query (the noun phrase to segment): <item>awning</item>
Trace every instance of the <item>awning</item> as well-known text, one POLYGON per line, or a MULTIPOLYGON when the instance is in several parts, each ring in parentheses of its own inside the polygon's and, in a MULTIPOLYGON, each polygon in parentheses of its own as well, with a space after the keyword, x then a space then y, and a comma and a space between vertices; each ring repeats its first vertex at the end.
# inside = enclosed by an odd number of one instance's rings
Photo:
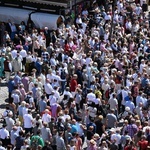
POLYGON ((8 22, 8 18, 9 19, 13 22, 17 24, 20 24, 22 20, 23 21, 26 23, 28 19, 29 15, 32 11, 23 9, 14 8, 4 7, 0 7, 0 21, 7 22, 8 22))
POLYGON ((60 2, 57 0, 56 1, 54 0, 48 1, 50 0, 21 0, 21 1, 33 3, 39 4, 50 5, 63 7, 67 8, 67 2, 65 0, 60 2))
POLYGON ((36 12, 36 13, 31 14, 31 20, 33 21, 37 28, 44 29, 42 28, 47 27, 52 30, 56 30, 57 29, 57 25, 59 17, 61 17, 63 20, 64 18, 63 16, 51 14, 43 13, 36 12))

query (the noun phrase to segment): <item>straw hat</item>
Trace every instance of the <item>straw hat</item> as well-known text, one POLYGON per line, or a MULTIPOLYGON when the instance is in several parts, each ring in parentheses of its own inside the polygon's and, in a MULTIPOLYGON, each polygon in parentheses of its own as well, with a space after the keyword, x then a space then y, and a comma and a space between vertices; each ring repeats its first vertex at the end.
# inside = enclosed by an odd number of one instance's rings
POLYGON ((90 145, 91 144, 95 145, 96 143, 92 138, 90 141, 90 145))

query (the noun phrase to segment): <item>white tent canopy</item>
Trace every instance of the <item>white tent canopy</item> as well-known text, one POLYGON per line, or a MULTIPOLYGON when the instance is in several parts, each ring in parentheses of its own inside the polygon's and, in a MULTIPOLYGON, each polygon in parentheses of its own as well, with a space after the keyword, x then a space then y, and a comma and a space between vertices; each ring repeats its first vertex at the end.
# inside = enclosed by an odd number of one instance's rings
POLYGON ((26 24, 29 16, 29 14, 33 11, 29 10, 14 8, 4 7, 0 7, 0 21, 7 22, 8 22, 8 18, 9 19, 16 24, 20 24, 22 20, 23 21, 24 21, 26 24))
POLYGON ((64 18, 62 16, 58 15, 44 13, 40 13, 36 12, 38 13, 33 13, 31 16, 31 20, 33 21, 37 28, 41 28, 41 29, 45 27, 48 27, 50 29, 57 29, 57 22, 59 18, 60 17, 64 18))

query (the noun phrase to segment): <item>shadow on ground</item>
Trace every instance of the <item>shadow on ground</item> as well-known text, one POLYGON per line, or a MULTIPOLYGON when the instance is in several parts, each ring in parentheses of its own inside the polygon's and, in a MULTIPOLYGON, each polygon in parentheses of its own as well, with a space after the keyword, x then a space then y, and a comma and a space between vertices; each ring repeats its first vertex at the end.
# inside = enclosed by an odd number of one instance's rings
POLYGON ((6 100, 5 98, 5 102, 8 103, 9 102, 8 97, 6 100))
POLYGON ((5 109, 7 104, 1 104, 0 107, 0 109, 5 109))
POLYGON ((4 87, 7 86, 7 83, 0 83, 0 87, 4 87))

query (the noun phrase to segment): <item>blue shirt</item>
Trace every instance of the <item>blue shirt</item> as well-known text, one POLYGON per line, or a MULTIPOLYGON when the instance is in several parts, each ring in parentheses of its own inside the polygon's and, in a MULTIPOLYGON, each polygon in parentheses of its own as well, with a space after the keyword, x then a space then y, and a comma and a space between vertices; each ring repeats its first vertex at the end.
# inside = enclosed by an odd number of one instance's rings
POLYGON ((42 112, 46 109, 47 103, 46 105, 46 101, 42 100, 40 100, 39 103, 40 112, 42 112))
POLYGON ((144 87, 145 87, 149 81, 147 78, 143 78, 141 82, 143 88, 144 87))
POLYGON ((135 106, 133 102, 131 101, 126 101, 125 106, 125 107, 129 107, 131 112, 133 112, 133 111, 135 108, 135 106))
POLYGON ((9 80, 8 83, 8 92, 11 93, 14 89, 14 85, 15 85, 13 80, 9 80))
POLYGON ((23 106, 19 106, 18 109, 19 116, 22 116, 23 118, 23 109, 24 107, 23 106))
POLYGON ((126 96, 125 99, 125 101, 130 101, 131 100, 129 96, 126 96))
POLYGON ((94 127, 93 132, 94 133, 96 133, 96 124, 92 122, 90 122, 87 126, 87 131, 89 127, 92 126, 94 127))
POLYGON ((32 89, 33 94, 33 98, 36 99, 38 97, 36 95, 37 89, 38 88, 34 87, 32 89))
POLYGON ((72 126, 71 131, 71 133, 77 133, 78 129, 76 125, 72 125, 71 128, 72 126))
POLYGON ((17 84, 21 84, 21 77, 17 75, 14 77, 14 85, 17 86, 19 85, 17 84))

